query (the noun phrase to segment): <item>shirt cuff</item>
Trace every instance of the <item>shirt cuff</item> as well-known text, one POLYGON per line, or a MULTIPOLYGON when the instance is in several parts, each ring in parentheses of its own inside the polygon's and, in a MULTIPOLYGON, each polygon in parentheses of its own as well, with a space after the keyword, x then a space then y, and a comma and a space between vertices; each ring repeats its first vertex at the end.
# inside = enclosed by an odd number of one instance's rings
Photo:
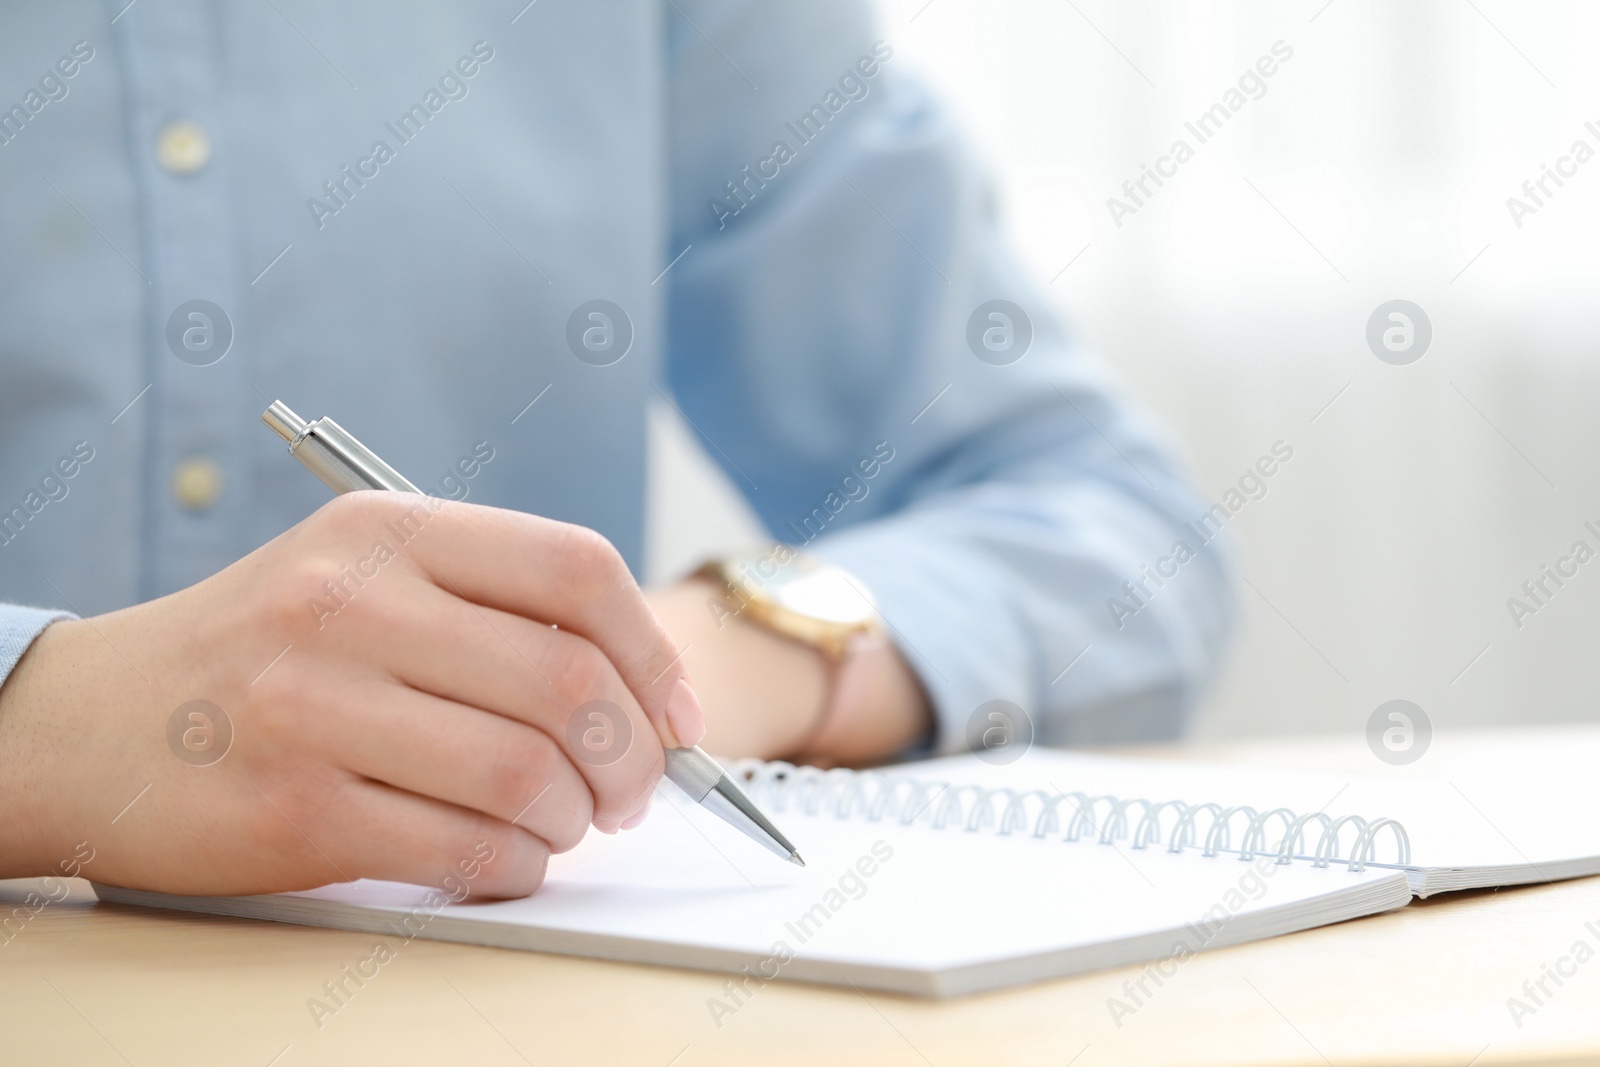
POLYGON ((4 684, 9 675, 35 639, 54 621, 77 617, 68 612, 11 605, 0 605, 0 685, 4 684))

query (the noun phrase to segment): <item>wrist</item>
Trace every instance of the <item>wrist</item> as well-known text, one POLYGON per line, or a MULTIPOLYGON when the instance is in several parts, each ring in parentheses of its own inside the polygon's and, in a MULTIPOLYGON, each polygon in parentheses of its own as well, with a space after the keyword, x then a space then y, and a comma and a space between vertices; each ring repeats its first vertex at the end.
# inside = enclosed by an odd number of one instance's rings
POLYGON ((717 588, 708 580, 692 578, 675 584, 646 590, 647 599, 682 651, 682 659, 706 713, 708 731, 703 746, 720 755, 784 758, 795 754, 821 718, 828 693, 828 668, 819 652, 782 637, 724 610, 717 588))
POLYGON ((756 623, 714 580, 696 576, 677 584, 646 591, 653 607, 684 652, 682 656, 709 717, 706 745, 718 754, 793 759, 825 765, 866 763, 892 755, 926 736, 932 724, 929 702, 919 681, 897 649, 876 630, 850 637, 834 655, 756 623))
POLYGON ((57 795, 63 784, 50 768, 50 755, 68 750, 71 740, 52 735, 51 723, 58 721, 51 708, 51 664, 78 661, 72 652, 77 632, 88 625, 79 620, 62 620, 47 627, 30 645, 0 688, 0 822, 6 829, 0 852, 0 878, 38 876, 55 873, 56 861, 72 852, 56 829, 64 797, 57 795))
POLYGON ((881 634, 858 638, 832 667, 829 696, 817 728, 798 756, 799 761, 821 765, 859 765, 889 757, 928 735, 933 718, 924 688, 896 647, 881 634))
POLYGON ((928 700, 918 680, 886 636, 886 625, 865 582, 840 566, 789 545, 776 544, 764 552, 735 554, 709 560, 696 571, 720 589, 726 613, 738 615, 777 635, 819 653, 828 674, 828 696, 813 729, 797 746, 797 758, 819 763, 860 763, 894 754, 926 733, 930 718, 928 700))

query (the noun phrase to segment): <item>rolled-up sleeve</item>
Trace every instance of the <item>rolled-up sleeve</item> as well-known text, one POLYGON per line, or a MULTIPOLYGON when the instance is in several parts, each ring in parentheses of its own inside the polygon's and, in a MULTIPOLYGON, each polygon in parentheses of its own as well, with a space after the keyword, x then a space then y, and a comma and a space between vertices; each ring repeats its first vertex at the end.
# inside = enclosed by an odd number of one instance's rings
POLYGON ((2 686, 32 643, 50 624, 61 619, 74 617, 69 613, 51 609, 44 609, 4 604, 0 604, 0 686, 2 686))
POLYGON ((873 28, 866 5, 846 0, 770 6, 711 1, 684 5, 687 24, 674 30, 671 126, 673 254, 689 245, 671 278, 669 380, 685 414, 774 535, 844 565, 871 586, 893 637, 926 688, 938 717, 937 750, 964 749, 969 721, 993 699, 1021 705, 1044 744, 1106 742, 1176 735, 1217 668, 1233 615, 1228 556, 1164 434, 1066 328, 1039 287, 1003 247, 990 182, 945 114, 873 28))

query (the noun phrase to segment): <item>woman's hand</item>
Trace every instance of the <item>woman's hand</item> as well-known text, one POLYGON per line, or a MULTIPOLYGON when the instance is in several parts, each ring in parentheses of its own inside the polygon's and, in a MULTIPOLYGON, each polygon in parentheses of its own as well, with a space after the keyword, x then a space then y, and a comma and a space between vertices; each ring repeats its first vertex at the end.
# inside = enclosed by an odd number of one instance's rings
POLYGON ((88 844, 84 875, 111 884, 181 893, 234 894, 291 890, 365 877, 437 885, 450 876, 478 895, 516 897, 539 887, 549 853, 573 848, 590 824, 612 833, 643 811, 663 770, 663 744, 696 743, 705 723, 675 646, 612 546, 591 530, 519 513, 398 494, 367 492, 341 496, 269 544, 195 587, 144 605, 46 629, 0 693, 0 878, 56 873, 88 844))

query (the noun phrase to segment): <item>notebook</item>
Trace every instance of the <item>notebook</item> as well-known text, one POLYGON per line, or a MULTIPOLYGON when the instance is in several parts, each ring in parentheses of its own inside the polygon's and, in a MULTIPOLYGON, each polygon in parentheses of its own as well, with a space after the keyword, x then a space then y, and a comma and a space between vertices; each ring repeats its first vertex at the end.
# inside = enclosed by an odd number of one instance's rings
POLYGON ((1396 909, 1416 897, 1452 889, 1546 880, 1600 872, 1600 838, 1589 819, 1564 829, 1543 800, 1489 784, 1371 781, 1277 770, 1128 759, 1036 749, 1004 768, 967 756, 864 772, 753 762, 729 764, 808 860, 804 869, 785 864, 664 785, 651 818, 637 830, 612 836, 591 834, 573 852, 552 858, 544 887, 526 900, 479 901, 460 885, 440 889, 365 881, 294 893, 226 898, 184 897, 95 885, 100 898, 114 902, 366 931, 391 944, 417 937, 727 972, 744 991, 773 980, 801 980, 940 997, 1139 963, 1172 968, 1199 952, 1396 909))

